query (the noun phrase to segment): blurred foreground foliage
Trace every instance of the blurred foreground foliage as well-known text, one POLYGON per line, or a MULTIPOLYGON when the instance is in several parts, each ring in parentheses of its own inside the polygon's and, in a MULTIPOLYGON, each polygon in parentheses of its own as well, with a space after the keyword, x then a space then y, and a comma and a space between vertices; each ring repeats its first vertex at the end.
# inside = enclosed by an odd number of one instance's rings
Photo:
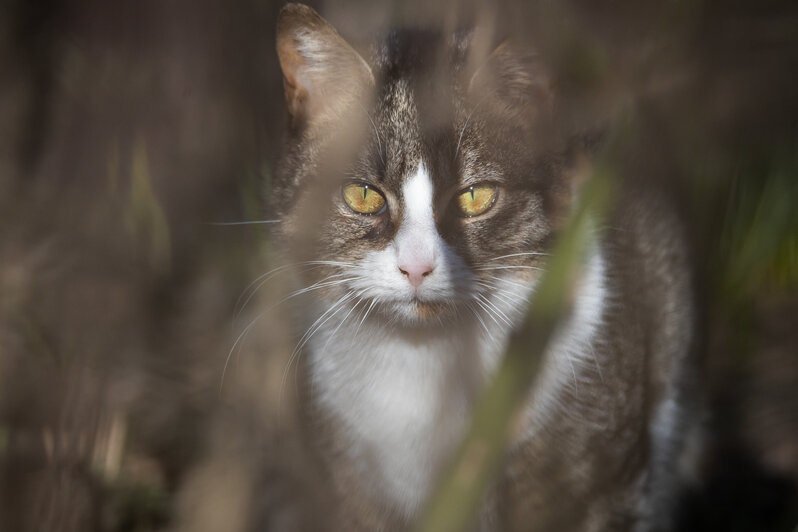
POLYGON ((725 193, 726 204, 717 233, 721 238, 713 255, 711 268, 721 274, 717 279, 718 300, 721 305, 732 307, 764 296, 794 293, 798 290, 798 210, 795 203, 798 198, 798 143, 785 146, 776 146, 771 154, 766 154, 757 160, 747 161, 727 170, 731 180, 725 193))
MULTIPOLYGON (((260 504, 276 483, 272 456, 263 456, 283 426, 271 422, 285 360, 277 356, 250 357, 229 351, 240 330, 229 331, 238 293, 270 263, 273 249, 262 226, 215 228, 207 222, 269 219, 264 200, 281 143, 284 120, 282 86, 273 46, 278 1, 244 0, 227 4, 144 1, 15 0, 0 7, 0 530, 207 531, 224 523, 229 531, 257 528, 260 504), (233 379, 219 394, 219 380, 229 352, 233 379)), ((609 123, 618 109, 630 111, 635 135, 621 144, 649 161, 668 160, 682 192, 705 300, 709 395, 717 413, 713 421, 721 483, 708 483, 713 495, 700 511, 729 514, 696 519, 704 530, 726 527, 740 515, 738 530, 793 528, 798 475, 797 332, 794 325, 798 310, 798 12, 791 1, 615 2, 612 9, 588 2, 507 2, 495 5, 475 2, 348 2, 342 6, 309 1, 356 38, 396 20, 422 21, 456 12, 485 9, 517 36, 536 39, 557 70, 576 122, 609 123), (741 465, 723 453, 740 445, 752 460, 741 465)), ((427 530, 461 529, 502 456, 509 419, 534 375, 534 357, 514 357, 515 344, 471 431, 479 453, 463 450, 429 515, 427 530), (465 484, 460 472, 474 465, 465 484)), ((529 318, 547 324, 531 337, 521 330, 516 341, 543 349, 547 331, 568 307, 562 293, 583 241, 565 239, 562 278, 552 280, 551 302, 529 318)), ((277 353, 290 336, 278 316, 263 324, 266 348, 252 340, 254 353, 277 353)), ((279 301, 279 286, 265 285, 263 300, 279 301)))

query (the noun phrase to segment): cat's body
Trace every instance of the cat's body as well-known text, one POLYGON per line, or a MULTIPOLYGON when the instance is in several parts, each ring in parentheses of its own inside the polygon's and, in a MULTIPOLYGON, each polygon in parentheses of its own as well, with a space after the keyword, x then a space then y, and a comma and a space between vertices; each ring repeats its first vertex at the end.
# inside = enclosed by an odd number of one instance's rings
MULTIPOLYGON (((370 66, 309 8, 289 4, 281 14, 278 45, 292 121, 286 157, 275 187, 275 205, 281 217, 281 238, 293 259, 308 261, 304 279, 313 288, 299 318, 304 326, 302 372, 308 433, 330 483, 336 514, 330 526, 338 530, 395 530, 412 526, 468 423, 472 406, 499 363, 508 338, 534 300, 534 288, 575 190, 572 148, 558 137, 551 116, 551 93, 535 57, 504 45, 481 59, 466 34, 446 39, 426 33, 394 33, 374 52, 370 66)), ((657 197, 630 189, 621 194, 607 227, 598 227, 575 292, 574 308, 548 348, 502 475, 480 515, 483 530, 601 530, 652 529, 667 524, 678 457, 684 440, 692 367, 689 361, 692 315, 686 259, 675 219, 657 197)))

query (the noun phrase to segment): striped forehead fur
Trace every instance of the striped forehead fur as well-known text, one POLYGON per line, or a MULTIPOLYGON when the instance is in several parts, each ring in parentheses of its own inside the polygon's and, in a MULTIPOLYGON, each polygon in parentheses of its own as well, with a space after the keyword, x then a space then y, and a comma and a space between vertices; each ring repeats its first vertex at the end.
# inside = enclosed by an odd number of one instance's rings
MULTIPOLYGON (((353 179, 372 184, 385 195, 388 203, 387 213, 380 217, 356 217, 340 206, 331 210, 318 246, 319 253, 351 260, 371 249, 384 249, 399 228, 403 214, 402 188, 421 160, 433 185, 433 207, 438 231, 468 264, 512 253, 533 252, 546 244, 552 225, 548 217, 549 188, 557 186, 556 166, 536 160, 533 138, 519 139, 515 130, 497 129, 486 114, 492 107, 482 105, 483 95, 468 95, 469 80, 461 76, 467 54, 468 38, 462 37, 447 40, 431 32, 393 32, 374 52, 370 66, 375 80, 374 103, 361 114, 362 119, 370 121, 368 131, 373 131, 353 159, 349 170, 337 180, 353 179), (479 219, 465 220, 458 217, 453 198, 459 189, 479 182, 487 182, 500 186, 499 199, 489 215, 479 219), (441 46, 448 46, 448 53, 441 53, 441 46)), ((328 170, 320 140, 330 136, 316 135, 296 138, 295 149, 274 187, 279 198, 307 194, 307 187, 328 170)), ((278 205, 277 212, 299 216, 299 208, 285 213, 286 205, 278 205)), ((325 181, 334 181, 336 176, 324 175, 325 181)), ((550 154, 547 161, 558 160, 550 154)))

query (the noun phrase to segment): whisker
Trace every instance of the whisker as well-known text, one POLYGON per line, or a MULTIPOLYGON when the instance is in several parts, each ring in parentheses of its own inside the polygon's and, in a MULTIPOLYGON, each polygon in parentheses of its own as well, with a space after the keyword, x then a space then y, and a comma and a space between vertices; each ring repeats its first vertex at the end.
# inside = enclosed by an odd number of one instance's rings
POLYGON ((597 369, 600 379, 604 385, 605 382, 604 379, 602 372, 601 366, 596 355, 595 349, 594 348, 592 344, 589 344, 588 346, 590 350, 592 357, 597 369))
POLYGON ((357 327, 353 336, 353 338, 357 335, 361 327, 365 321, 368 315, 377 302, 375 298, 371 303, 366 310, 366 311, 359 323, 357 327))
POLYGON ((489 289, 490 294, 500 299, 510 305, 516 305, 525 301, 527 299, 512 292, 500 288, 494 285, 482 282, 477 283, 484 288, 489 289))
MULTIPOLYGON (((251 321, 238 336, 227 356, 225 362, 223 369, 220 386, 220 392, 222 388, 227 368, 232 355, 236 348, 243 338, 255 324, 267 313, 277 307, 281 304, 293 298, 313 290, 339 284, 350 281, 355 279, 355 276, 351 278, 341 279, 320 284, 318 283, 309 287, 299 290, 283 298, 276 303, 268 307, 251 321)), ((336 305, 342 301, 340 300, 336 305)))
POLYGON ((362 292, 353 297, 358 298, 358 300, 352 307, 333 331, 323 346, 320 352, 323 353, 326 351, 327 346, 341 327, 352 313, 363 300, 360 296, 362 292))
MULTIPOLYGON (((265 273, 260 275, 249 284, 242 292, 239 296, 234 306, 235 310, 239 308, 239 304, 251 288, 261 280, 267 277, 270 278, 275 274, 283 271, 288 268, 294 267, 313 266, 321 266, 326 265, 347 267, 351 266, 351 263, 332 261, 306 261, 287 264, 274 268, 265 273)), ((237 316, 240 312, 236 314, 237 316)))
POLYGON ((521 252, 519 253, 515 253, 507 255, 500 256, 489 259, 485 262, 495 261, 500 259, 513 257, 520 256, 550 256, 550 253, 536 252, 521 252))
MULTIPOLYGON (((518 301, 524 301, 528 299, 526 297, 508 289, 496 282, 487 280, 481 280, 476 283, 485 288, 489 288, 491 293, 497 293, 504 294, 518 301)), ((528 287, 518 283, 513 283, 514 286, 517 286, 522 289, 528 289, 528 287)))
POLYGON ((510 279, 506 279, 498 277, 493 275, 489 275, 488 278, 493 280, 499 283, 505 283, 510 284, 517 287, 525 290, 529 288, 529 286, 523 283, 518 282, 510 279))
POLYGON ((496 288, 496 295, 503 298, 507 302, 512 305, 516 306, 521 305, 528 303, 528 298, 509 291, 496 288))
POLYGON ((343 296, 320 316, 315 321, 302 336, 291 354, 285 371, 283 377, 283 386, 291 365, 304 346, 320 327, 321 327, 343 307, 341 305, 353 297, 355 291, 350 291, 343 296))
POLYGON ((351 296, 354 292, 349 292, 343 296, 332 306, 319 316, 303 335, 299 342, 290 355, 282 376, 279 397, 280 404, 277 410, 282 410, 282 399, 284 392, 286 382, 291 368, 293 364, 298 358, 302 348, 305 344, 316 331, 315 326, 321 327, 328 319, 335 315, 341 307, 336 310, 334 310, 351 296), (318 323, 329 314, 328 318, 321 323, 318 323))
POLYGON ((385 326, 387 329, 387 327, 392 325, 398 320, 399 316, 399 314, 395 314, 386 322, 385 326))
POLYGON ((509 326, 512 327, 512 322, 496 305, 489 301, 486 297, 481 294, 478 294, 478 298, 482 300, 485 305, 493 309, 493 312, 509 326))
POLYGON ((239 304, 252 287, 262 279, 267 278, 267 280, 277 273, 295 265, 291 264, 287 265, 283 265, 272 269, 260 275, 249 284, 245 288, 239 296, 236 301, 234 307, 236 310, 236 317, 238 314, 237 309, 239 308, 239 304))
POLYGON ((271 309, 279 305, 288 300, 299 296, 309 292, 317 289, 324 288, 332 286, 336 286, 356 279, 356 277, 349 277, 351 278, 340 279, 319 284, 319 282, 309 287, 296 291, 282 299, 277 303, 269 308, 271 309))
POLYGON ((481 267, 475 268, 475 271, 490 271, 494 270, 515 269, 526 269, 540 271, 546 271, 542 268, 532 266, 520 265, 497 265, 493 266, 481 267))
POLYGON ((317 287, 311 287, 302 291, 299 291, 284 298, 274 305, 270 306, 253 319, 238 336, 226 358, 221 378, 220 391, 223 384, 225 373, 232 355, 236 347, 243 338, 255 324, 258 321, 268 312, 287 300, 300 295, 311 288, 321 288, 324 286, 319 286, 317 287))
MULTIPOLYGON (((488 276, 488 279, 479 279, 476 281, 478 285, 498 290, 502 290, 506 292, 510 292, 500 284, 506 280, 495 276, 488 276)), ((517 286, 523 287, 524 285, 521 283, 516 283, 508 280, 507 282, 517 286)))
POLYGON ((490 338, 491 342, 495 342, 495 338, 479 314, 473 307, 469 302, 466 306, 472 313, 477 319, 481 325, 487 336, 490 338))
MULTIPOLYGON (((335 328, 325 343, 320 352, 325 352, 328 345, 333 338, 352 313, 363 300, 359 296, 364 292, 361 292, 352 296, 359 299, 358 300, 335 328)), ((338 311, 336 311, 323 323, 319 325, 315 331, 307 338, 306 342, 310 340, 310 339, 327 321, 338 313, 338 311)), ((297 365, 302 352, 301 347, 297 354, 297 360, 297 365)), ((295 388, 299 388, 296 380, 296 373, 295 375, 295 388)), ((339 310, 340 310, 344 307, 342 306, 339 310)), ((290 367, 290 361, 289 363, 289 369, 290 367)))
POLYGON ((320 282, 303 289, 298 290, 283 298, 274 305, 270 306, 268 310, 272 310, 281 304, 293 298, 317 289, 324 288, 332 286, 336 286, 356 279, 358 277, 349 277, 351 278, 338 279, 334 281, 320 282))
MULTIPOLYGON (((295 295, 300 295, 312 289, 321 288, 332 285, 326 284, 321 284, 331 279, 347 275, 347 273, 337 273, 326 277, 312 285, 301 290, 295 295)), ((268 277, 260 282, 251 292, 247 298, 243 302, 240 308, 235 315, 236 319, 244 311, 249 302, 263 285, 272 277, 268 277)), ((319 265, 314 268, 320 267, 319 265)))
POLYGON ((578 397, 578 382, 576 374, 575 367, 573 361, 566 351, 565 355, 568 360, 571 370, 573 379, 574 389, 576 397, 578 397))
POLYGON ((220 394, 222 391, 225 377, 228 366, 233 353, 235 351, 236 347, 242 339, 249 331, 266 313, 269 309, 262 312, 255 317, 243 330, 237 337, 226 358, 221 377, 220 384, 220 394))
POLYGON ((286 297, 285 299, 296 297, 317 289, 340 285, 357 279, 356 275, 351 277, 342 278, 329 281, 320 281, 308 287, 295 291, 291 295, 286 297))
POLYGON ((484 305, 480 299, 474 299, 473 301, 477 303, 496 324, 496 325, 501 327, 501 325, 489 308, 484 305))
POLYGON ((217 226, 231 226, 246 225, 263 224, 267 224, 280 223, 282 220, 258 220, 254 221, 250 221, 228 222, 206 222, 206 225, 217 226))

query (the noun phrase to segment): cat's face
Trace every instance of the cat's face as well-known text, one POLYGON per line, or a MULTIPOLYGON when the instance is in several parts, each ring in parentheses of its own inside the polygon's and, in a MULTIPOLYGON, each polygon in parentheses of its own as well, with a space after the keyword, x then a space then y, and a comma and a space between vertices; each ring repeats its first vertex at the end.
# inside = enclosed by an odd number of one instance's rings
POLYGON ((326 303, 352 309, 354 305, 406 325, 436 324, 474 311, 496 319, 508 319, 496 304, 496 297, 515 307, 523 306, 525 289, 536 279, 543 266, 562 199, 569 192, 559 176, 562 165, 542 131, 548 103, 546 81, 536 69, 535 61, 502 46, 474 68, 467 35, 445 39, 428 33, 392 34, 375 52, 369 65, 309 8, 293 6, 281 16, 278 43, 292 125, 287 154, 274 188, 275 206, 282 220, 281 235, 300 261, 315 262, 306 268, 309 283, 316 283, 326 303))

